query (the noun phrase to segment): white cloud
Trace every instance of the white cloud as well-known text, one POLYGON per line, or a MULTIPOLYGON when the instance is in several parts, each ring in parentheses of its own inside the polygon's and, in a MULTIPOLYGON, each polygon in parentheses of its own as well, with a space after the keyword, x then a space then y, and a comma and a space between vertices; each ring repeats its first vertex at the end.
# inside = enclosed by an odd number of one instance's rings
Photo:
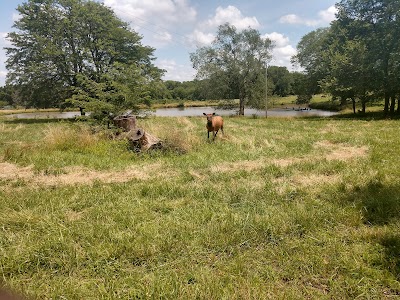
POLYGON ((157 66, 162 69, 164 69, 168 72, 164 75, 164 80, 186 81, 189 81, 194 79, 196 71, 189 65, 177 64, 176 61, 172 60, 161 60, 157 62, 157 66))
POLYGON ((217 8, 214 16, 203 22, 199 23, 197 27, 188 37, 191 42, 197 45, 203 46, 211 44, 215 37, 214 33, 217 31, 218 26, 228 23, 236 27, 237 30, 241 30, 245 29, 249 27, 256 29, 260 27, 260 23, 258 21, 256 17, 245 17, 239 9, 234 6, 229 6, 225 8, 221 7, 217 8))
POLYGON ((268 38, 273 41, 276 47, 281 47, 286 46, 289 42, 289 38, 284 36, 285 35, 276 32, 272 32, 272 33, 263 35, 263 38, 268 38))
POLYGON ((294 14, 290 14, 283 16, 279 19, 280 23, 305 25, 310 27, 323 26, 327 25, 336 18, 335 15, 337 11, 337 10, 334 5, 328 8, 328 9, 318 12, 318 16, 314 19, 306 19, 294 14))
POLYGON ((171 28, 176 27, 176 25, 191 24, 196 20, 197 12, 194 7, 191 7, 188 0, 126 0, 104 0, 105 5, 112 8, 119 17, 131 24, 132 28, 139 32, 145 32, 147 37, 152 36, 151 44, 154 46, 160 46, 160 44, 165 44, 172 41, 172 37, 171 28), (149 36, 148 32, 152 32, 149 36))
POLYGON ((203 23, 207 28, 214 29, 221 25, 225 23, 229 23, 234 26, 239 30, 245 29, 249 27, 254 28, 259 28, 260 25, 256 17, 244 17, 239 9, 234 6, 229 6, 225 8, 221 7, 218 7, 214 16, 210 19, 203 23))
POLYGON ((2 86, 5 84, 5 80, 7 72, 5 66, 6 57, 6 53, 3 47, 11 46, 11 45, 10 41, 6 39, 6 37, 8 33, 6 32, 0 32, 0 86, 2 86))
POLYGON ((318 14, 320 18, 320 21, 327 24, 331 22, 336 19, 336 14, 338 11, 336 7, 335 6, 331 6, 326 10, 320 11, 318 14))
POLYGON ((270 65, 283 66, 288 67, 288 70, 293 70, 290 60, 293 55, 297 54, 296 48, 292 46, 288 37, 287 37, 282 34, 276 32, 268 33, 264 35, 263 34, 263 38, 268 38, 274 42, 275 46, 272 53, 273 59, 270 65))
POLYGON ((215 35, 212 33, 205 33, 196 29, 195 29, 192 34, 189 35, 188 38, 190 44, 194 44, 197 46, 205 46, 210 45, 215 38, 215 35))

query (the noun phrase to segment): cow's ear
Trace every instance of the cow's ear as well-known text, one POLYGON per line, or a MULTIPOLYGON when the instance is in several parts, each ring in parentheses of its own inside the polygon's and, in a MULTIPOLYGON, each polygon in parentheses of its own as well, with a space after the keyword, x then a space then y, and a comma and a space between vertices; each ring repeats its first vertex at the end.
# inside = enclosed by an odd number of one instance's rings
POLYGON ((215 113, 212 114, 215 115, 215 113))
POLYGON ((204 113, 202 114, 206 116, 206 113, 204 113))

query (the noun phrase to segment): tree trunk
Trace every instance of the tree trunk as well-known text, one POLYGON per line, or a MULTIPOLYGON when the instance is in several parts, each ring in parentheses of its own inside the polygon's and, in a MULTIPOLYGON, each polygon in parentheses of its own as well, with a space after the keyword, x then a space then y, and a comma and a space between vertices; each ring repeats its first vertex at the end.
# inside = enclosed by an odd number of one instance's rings
POLYGON ((239 109, 239 115, 243 116, 244 114, 244 105, 245 101, 244 98, 240 98, 239 109))
POLYGON ((390 98, 388 94, 386 93, 385 92, 385 97, 384 112, 384 116, 387 116, 389 111, 389 102, 390 98))
POLYGON ((390 114, 393 115, 394 115, 395 109, 396 100, 394 95, 391 96, 390 105, 390 114))
POLYGON ((356 114, 356 104, 355 99, 353 96, 351 99, 352 101, 353 113, 356 114))
POLYGON ((83 107, 79 107, 81 116, 85 116, 84 108, 83 107))
POLYGON ((113 121, 115 126, 121 128, 126 132, 128 132, 136 128, 136 120, 135 116, 118 116, 113 119, 113 121))
POLYGON ((400 115, 400 97, 399 95, 397 102, 397 114, 400 115))
POLYGON ((361 112, 364 114, 366 113, 366 99, 364 96, 361 100, 362 108, 361 112))

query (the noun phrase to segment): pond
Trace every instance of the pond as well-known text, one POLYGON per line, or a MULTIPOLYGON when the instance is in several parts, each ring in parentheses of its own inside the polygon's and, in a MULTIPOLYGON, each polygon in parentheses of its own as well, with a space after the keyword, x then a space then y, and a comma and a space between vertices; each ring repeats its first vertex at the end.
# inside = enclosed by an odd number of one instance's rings
MULTIPOLYGON (((201 116, 205 113, 212 113, 214 112, 218 115, 227 116, 232 115, 236 115, 237 111, 234 109, 225 110, 214 107, 190 107, 186 108, 160 108, 153 111, 150 115, 161 117, 178 117, 201 116)), ((337 112, 326 111, 315 109, 276 108, 268 110, 268 116, 275 117, 299 117, 312 116, 329 117, 337 114, 337 112)), ((76 116, 80 116, 80 112, 36 112, 32 113, 23 113, 6 115, 6 117, 14 119, 68 119, 73 118, 76 116)), ((265 111, 247 108, 245 110, 245 116, 251 116, 255 115, 260 116, 265 116, 265 111)))
MULTIPOLYGON (((201 116, 205 113, 212 113, 214 112, 218 115, 236 115, 237 111, 234 109, 219 109, 215 107, 190 107, 186 108, 168 108, 156 109, 153 115, 162 117, 166 116, 170 117, 187 116, 201 116)), ((313 109, 289 108, 276 108, 268 110, 268 116, 275 117, 293 117, 316 116, 320 116, 325 117, 332 116, 337 114, 337 112, 326 111, 322 110, 313 109)), ((265 110, 261 110, 246 108, 244 112, 245 116, 251 116, 255 115, 260 116, 265 116, 265 110)))

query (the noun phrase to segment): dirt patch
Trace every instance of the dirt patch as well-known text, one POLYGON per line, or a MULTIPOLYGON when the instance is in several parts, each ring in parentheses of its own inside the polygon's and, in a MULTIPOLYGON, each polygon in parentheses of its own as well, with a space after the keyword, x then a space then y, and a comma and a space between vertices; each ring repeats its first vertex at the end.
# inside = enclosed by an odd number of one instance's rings
POLYGON ((329 151, 324 157, 328 160, 339 160, 346 161, 366 156, 368 152, 368 147, 366 146, 358 147, 354 146, 350 146, 343 144, 336 144, 329 141, 320 141, 314 144, 315 148, 323 149, 329 151))
POLYGON ((142 180, 148 180, 154 178, 160 178, 174 176, 173 172, 170 171, 166 172, 161 164, 153 164, 142 166, 132 166, 123 170, 117 171, 98 171, 80 167, 70 167, 63 170, 64 174, 52 175, 40 173, 39 174, 35 173, 32 167, 22 167, 9 163, 0 163, 0 179, 12 181, 19 180, 24 180, 37 185, 44 186, 71 185, 89 185, 97 181, 104 183, 118 183, 127 182, 133 179, 142 180))

